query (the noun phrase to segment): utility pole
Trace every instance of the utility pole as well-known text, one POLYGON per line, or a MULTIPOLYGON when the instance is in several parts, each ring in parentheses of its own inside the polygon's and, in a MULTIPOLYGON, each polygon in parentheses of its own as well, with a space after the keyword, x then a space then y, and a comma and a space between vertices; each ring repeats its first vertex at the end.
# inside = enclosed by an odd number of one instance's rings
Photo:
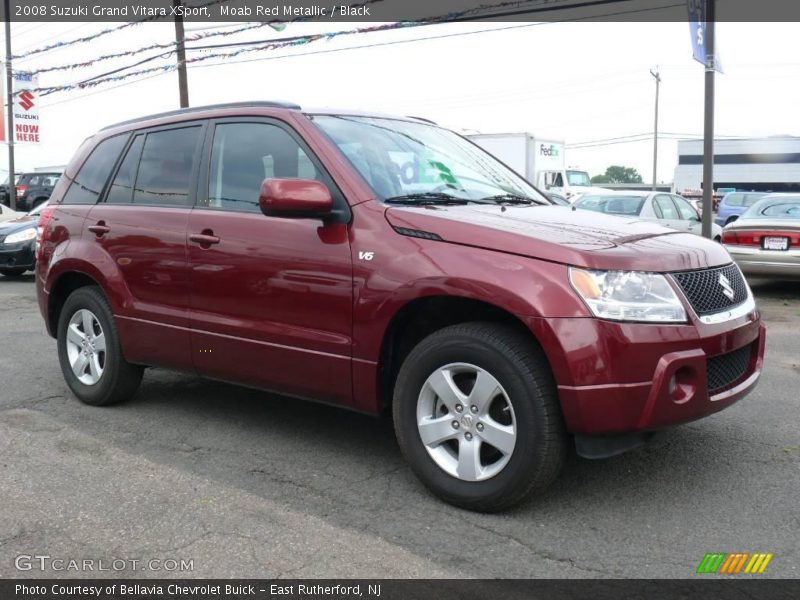
POLYGON ((179 85, 180 107, 185 108, 189 107, 188 90, 188 84, 186 66, 185 43, 185 39, 183 19, 181 11, 182 0, 173 0, 173 5, 176 9, 175 18, 175 37, 178 71, 179 85))
POLYGON ((650 74, 654 77, 656 86, 655 101, 654 133, 653 158, 653 169, 652 190, 656 192, 657 184, 657 161, 658 139, 658 116, 659 96, 660 80, 661 82, 660 74, 657 66, 655 71, 650 70, 650 74))
POLYGON ((713 184, 714 122, 714 90, 716 65, 715 60, 715 0, 706 0, 705 30, 706 40, 705 87, 704 132, 703 194, 702 203, 702 235, 710 240, 712 236, 713 184))
POLYGON ((7 117, 7 133, 9 176, 7 190, 9 198, 9 205, 12 210, 16 210, 16 197, 15 176, 14 153, 14 138, 15 136, 13 118, 13 104, 14 100, 13 89, 13 80, 11 42, 11 25, 9 0, 4 0, 5 32, 5 39, 6 57, 5 61, 6 75, 7 117))

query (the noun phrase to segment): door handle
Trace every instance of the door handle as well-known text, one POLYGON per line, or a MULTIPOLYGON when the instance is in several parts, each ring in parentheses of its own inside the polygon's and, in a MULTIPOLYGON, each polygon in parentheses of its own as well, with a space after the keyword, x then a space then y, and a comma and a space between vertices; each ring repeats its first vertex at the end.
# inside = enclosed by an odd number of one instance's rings
POLYGON ((97 224, 88 226, 88 230, 96 234, 96 236, 100 237, 109 232, 110 232, 110 227, 106 226, 104 221, 97 221, 97 224))
POLYGON ((199 233, 189 234, 189 239, 191 242, 199 244, 202 247, 208 247, 213 244, 216 244, 220 242, 220 238, 214 235, 212 230, 206 229, 199 233))

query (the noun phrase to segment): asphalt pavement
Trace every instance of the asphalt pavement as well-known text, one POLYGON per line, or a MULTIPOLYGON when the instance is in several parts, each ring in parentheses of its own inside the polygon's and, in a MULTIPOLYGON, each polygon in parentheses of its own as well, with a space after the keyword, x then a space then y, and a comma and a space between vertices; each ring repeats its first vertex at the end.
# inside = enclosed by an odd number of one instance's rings
POLYGON ((766 366, 759 387, 748 397, 721 413, 675 429, 642 450, 599 462, 572 457, 558 482, 544 495, 504 515, 480 515, 450 507, 428 494, 403 462, 388 421, 157 369, 148 370, 136 399, 114 408, 88 408, 71 396, 60 374, 54 340, 47 336, 36 304, 33 275, 17 280, 0 278, 0 577, 92 576, 92 572, 72 570, 70 560, 87 561, 102 577, 335 577, 574 578, 616 577, 691 578, 706 552, 770 552, 775 554, 763 577, 800 577, 800 283, 753 282, 768 330, 766 366))

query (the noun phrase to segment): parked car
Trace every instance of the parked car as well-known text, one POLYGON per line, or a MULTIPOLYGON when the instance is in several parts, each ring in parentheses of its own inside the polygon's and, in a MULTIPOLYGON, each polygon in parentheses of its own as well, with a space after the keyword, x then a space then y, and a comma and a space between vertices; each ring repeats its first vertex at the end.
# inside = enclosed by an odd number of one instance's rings
MULTIPOLYGON (((57 181, 61 174, 57 172, 27 172, 18 174, 16 178, 16 211, 26 212, 45 202, 50 196, 57 181)), ((10 200, 8 189, 8 179, 0 188, 0 204, 10 205, 10 200)))
POLYGON ((530 184, 462 136, 423 120, 348 112, 302 110, 298 105, 266 102, 186 109, 109 126, 85 141, 68 166, 42 216, 36 283, 41 314, 56 343, 61 370, 74 395, 89 405, 108 405, 134 396, 146 365, 173 368, 373 414, 391 411, 399 447, 422 482, 446 501, 472 510, 498 511, 548 487, 562 468, 570 441, 584 457, 603 458, 642 444, 651 432, 704 417, 731 405, 753 389, 762 371, 765 334, 753 297, 741 273, 721 244, 648 222, 552 205, 530 184))
MULTIPOLYGON (((657 222, 667 227, 681 231, 686 231, 698 235, 702 235, 702 224, 700 214, 687 200, 678 195, 661 192, 619 191, 600 195, 588 194, 584 195, 574 203, 575 208, 608 214, 657 222)), ((712 238, 717 241, 721 240, 722 228, 712 223, 712 238)))
POLYGON ((38 241, 38 222, 40 213, 47 204, 47 202, 39 205, 27 214, 20 213, 17 218, 0 224, 0 274, 9 277, 19 276, 35 268, 35 258, 38 241))
POLYGON ((725 194, 719 204, 718 213, 715 219, 716 224, 723 227, 736 220, 744 211, 767 194, 763 192, 743 192, 735 191, 725 194))
POLYGON ((800 194, 774 194, 766 196, 752 205, 735 221, 725 227, 722 239, 724 245, 743 272, 747 275, 791 279, 800 278, 800 194))
POLYGON ((546 196, 550 199, 552 203, 557 205, 564 206, 570 206, 570 201, 564 196, 560 194, 553 192, 546 192, 546 196))
POLYGON ((0 204, 0 223, 18 218, 26 214, 23 212, 13 210, 6 206, 0 204))

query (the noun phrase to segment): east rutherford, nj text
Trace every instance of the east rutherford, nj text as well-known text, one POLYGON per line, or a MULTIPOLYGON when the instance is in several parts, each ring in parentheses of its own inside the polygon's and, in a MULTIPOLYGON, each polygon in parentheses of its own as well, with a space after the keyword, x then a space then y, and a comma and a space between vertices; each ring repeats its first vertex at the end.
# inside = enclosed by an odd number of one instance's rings
POLYGON ((269 6, 258 5, 254 7, 246 6, 230 6, 223 4, 219 6, 220 16, 247 17, 279 17, 283 18, 310 17, 326 17, 333 18, 338 16, 345 17, 371 17, 370 6, 347 6, 343 5, 323 6, 318 5, 306 6, 281 5, 269 6))

